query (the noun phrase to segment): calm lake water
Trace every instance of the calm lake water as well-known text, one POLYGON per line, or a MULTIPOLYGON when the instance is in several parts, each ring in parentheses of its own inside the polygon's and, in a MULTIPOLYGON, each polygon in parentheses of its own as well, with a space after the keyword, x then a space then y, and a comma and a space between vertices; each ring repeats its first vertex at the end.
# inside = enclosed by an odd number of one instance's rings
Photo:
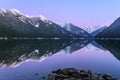
POLYGON ((54 70, 61 68, 73 68, 71 67, 78 69, 92 70, 94 72, 111 75, 114 77, 118 78, 118 80, 120 80, 120 41, 118 40, 98 40, 94 41, 92 40, 30 40, 32 41, 26 40, 15 40, 13 41, 0 41, 0 80, 40 80, 40 77, 42 77, 46 76, 54 70))

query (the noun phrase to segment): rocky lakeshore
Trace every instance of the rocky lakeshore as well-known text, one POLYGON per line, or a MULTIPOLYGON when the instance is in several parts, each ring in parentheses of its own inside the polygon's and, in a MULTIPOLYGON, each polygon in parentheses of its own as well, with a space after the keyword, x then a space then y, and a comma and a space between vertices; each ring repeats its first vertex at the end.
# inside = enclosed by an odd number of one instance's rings
POLYGON ((46 77, 47 78, 43 77, 42 80, 119 80, 117 79, 116 79, 111 76, 106 74, 94 73, 90 70, 84 71, 86 70, 77 70, 73 68, 63 68, 65 69, 60 69, 53 71, 51 71, 53 72, 46 77))

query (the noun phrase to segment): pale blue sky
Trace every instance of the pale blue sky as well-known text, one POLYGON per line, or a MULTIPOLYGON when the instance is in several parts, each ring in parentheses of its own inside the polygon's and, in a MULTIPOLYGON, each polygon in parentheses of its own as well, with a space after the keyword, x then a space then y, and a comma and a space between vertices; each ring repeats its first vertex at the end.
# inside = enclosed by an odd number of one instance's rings
POLYGON ((27 15, 38 15, 40 14, 44 16, 50 20, 57 22, 62 22, 60 23, 66 22, 70 22, 76 25, 81 26, 93 26, 106 25, 110 25, 116 18, 120 17, 120 0, 0 0, 0 8, 15 9, 17 9, 23 13, 27 15))

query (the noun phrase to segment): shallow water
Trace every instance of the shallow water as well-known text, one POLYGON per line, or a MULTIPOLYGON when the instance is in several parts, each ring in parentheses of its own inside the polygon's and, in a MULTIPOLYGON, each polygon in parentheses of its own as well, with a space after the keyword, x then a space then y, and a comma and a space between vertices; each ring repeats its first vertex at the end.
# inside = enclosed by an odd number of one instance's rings
POLYGON ((46 76, 54 70, 61 68, 70 68, 72 67, 78 69, 92 70, 94 72, 112 75, 114 77, 120 79, 120 41, 118 40, 99 40, 95 41, 89 40, 30 40, 32 41, 24 40, 17 40, 15 41, 0 41, 0 80, 40 80, 40 77, 42 77, 46 76))

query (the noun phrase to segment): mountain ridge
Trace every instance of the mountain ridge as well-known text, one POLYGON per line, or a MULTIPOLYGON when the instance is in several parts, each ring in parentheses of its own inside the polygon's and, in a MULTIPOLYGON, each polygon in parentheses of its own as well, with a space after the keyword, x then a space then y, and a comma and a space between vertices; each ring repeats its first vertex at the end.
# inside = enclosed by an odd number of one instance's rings
MULTIPOLYGON (((68 30, 65 30, 67 29, 61 27, 60 25, 53 22, 45 18, 44 16, 40 15, 38 17, 34 16, 28 16, 27 14, 27 16, 23 14, 19 11, 15 9, 0 9, 0 37, 15 38, 20 38, 18 37, 27 38, 86 38, 85 36, 82 36, 83 34, 77 34, 68 30)), ((89 37, 91 37, 90 34, 89 34, 80 28, 76 28, 78 29, 85 32, 85 34, 84 35, 87 35, 87 39, 89 37)), ((75 27, 74 28, 78 27, 73 25, 71 25, 75 27)))

